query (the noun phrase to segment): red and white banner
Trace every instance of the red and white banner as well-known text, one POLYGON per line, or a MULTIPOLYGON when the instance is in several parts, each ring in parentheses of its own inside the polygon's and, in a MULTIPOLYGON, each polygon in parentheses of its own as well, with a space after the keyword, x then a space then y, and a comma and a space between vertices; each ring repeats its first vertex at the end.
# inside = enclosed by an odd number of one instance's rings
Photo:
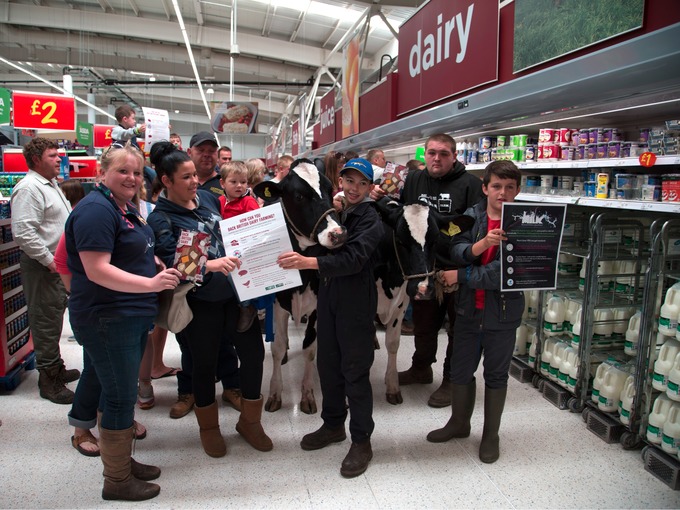
POLYGON ((402 25, 399 32, 398 93, 397 113, 400 115, 478 86, 498 79, 499 31, 499 3, 491 0, 432 0, 402 25))
POLYGON ((41 94, 13 91, 13 124, 16 129, 42 129, 74 131, 76 124, 76 115, 75 98, 63 95, 41 94))
POLYGON ((322 146, 336 141, 335 118, 335 90, 333 89, 320 99, 320 120, 316 126, 315 125, 314 136, 315 140, 322 146))
POLYGON ((93 126, 94 136, 94 148, 105 148, 110 146, 112 142, 111 132, 115 126, 111 125, 106 125, 96 124, 93 126))

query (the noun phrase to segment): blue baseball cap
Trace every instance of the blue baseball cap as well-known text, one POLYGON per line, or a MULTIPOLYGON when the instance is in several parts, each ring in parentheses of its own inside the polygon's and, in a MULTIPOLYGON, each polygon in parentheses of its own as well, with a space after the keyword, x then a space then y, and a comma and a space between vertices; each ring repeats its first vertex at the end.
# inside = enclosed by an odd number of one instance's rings
POLYGON ((341 177, 346 170, 352 169, 358 171, 364 175, 372 184, 373 180, 373 168, 371 163, 367 160, 363 158, 356 158, 348 161, 343 167, 340 172, 341 177))

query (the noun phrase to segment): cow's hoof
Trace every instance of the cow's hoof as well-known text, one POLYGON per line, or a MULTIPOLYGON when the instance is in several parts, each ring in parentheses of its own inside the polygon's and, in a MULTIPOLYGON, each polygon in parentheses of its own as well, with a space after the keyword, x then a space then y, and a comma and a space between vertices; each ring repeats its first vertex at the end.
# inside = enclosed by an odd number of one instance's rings
POLYGON ((274 397, 269 397, 264 407, 267 412, 275 412, 281 409, 282 405, 282 403, 281 399, 277 399, 274 397))
POLYGON ((288 353, 287 350, 282 359, 281 364, 281 365, 285 365, 288 361, 288 353))
POLYGON ((403 403, 403 399, 400 391, 394 394, 386 393, 386 399, 389 404, 394 405, 398 405, 403 403))
POLYGON ((318 410, 317 409, 316 402, 314 401, 302 400, 299 406, 301 411, 306 414, 316 414, 318 410))

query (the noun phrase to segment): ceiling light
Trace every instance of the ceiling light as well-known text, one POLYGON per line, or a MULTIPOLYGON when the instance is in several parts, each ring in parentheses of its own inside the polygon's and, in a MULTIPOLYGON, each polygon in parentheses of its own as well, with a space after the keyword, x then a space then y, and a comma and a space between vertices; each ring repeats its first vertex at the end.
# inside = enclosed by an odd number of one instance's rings
POLYGON ((178 110, 174 110, 175 115, 176 114, 179 114, 181 112, 178 110))
POLYGON ((130 71, 130 74, 149 77, 153 76, 153 73, 145 72, 130 71))
POLYGON ((209 88, 206 90, 206 94, 214 94, 214 90, 213 88, 209 88))
POLYGON ((154 82, 156 81, 156 77, 154 76, 150 76, 149 79, 150 82, 154 82))

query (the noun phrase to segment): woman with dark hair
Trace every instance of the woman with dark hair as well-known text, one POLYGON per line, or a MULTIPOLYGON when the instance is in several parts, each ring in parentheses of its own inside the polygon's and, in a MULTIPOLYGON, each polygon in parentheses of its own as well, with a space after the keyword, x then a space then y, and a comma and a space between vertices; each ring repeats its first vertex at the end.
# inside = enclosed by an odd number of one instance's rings
POLYGON ((139 149, 128 144, 123 147, 112 147, 103 154, 101 160, 101 182, 79 204, 69 217, 65 229, 68 267, 72 274, 71 293, 68 304, 71 325, 76 339, 85 351, 84 363, 93 367, 101 385, 99 447, 104 469, 103 499, 137 501, 153 498, 161 491, 158 485, 146 482, 160 476, 160 468, 139 464, 131 458, 134 429, 133 422, 139 368, 149 329, 157 313, 157 293, 162 290, 173 289, 178 285, 180 273, 174 269, 163 269, 159 273, 153 251, 154 233, 131 203, 142 183, 144 158, 139 149))
POLYGON ((331 151, 324 157, 325 176, 331 181, 333 188, 333 195, 337 194, 340 190, 339 179, 339 172, 343 167, 345 162, 346 162, 344 154, 339 152, 331 151))
POLYGON ((263 400, 260 392, 263 374, 264 348, 258 322, 254 322, 244 333, 236 333, 236 326, 239 313, 238 300, 228 279, 229 273, 240 265, 238 258, 225 256, 225 250, 219 229, 221 219, 219 201, 212 193, 198 189, 198 180, 194 164, 188 155, 167 142, 158 142, 151 147, 151 160, 165 188, 148 220, 156 235, 156 253, 167 266, 173 265, 178 239, 182 231, 201 232, 210 235, 210 247, 201 285, 195 286, 187 295, 187 301, 193 313, 193 319, 185 329, 176 335, 182 351, 189 349, 193 358, 192 378, 196 417, 199 425, 201 442, 205 452, 214 458, 226 455, 226 445, 219 429, 218 407, 215 398, 215 375, 220 343, 225 334, 232 340, 240 360, 241 412, 236 429, 250 445, 261 451, 269 451, 274 447, 261 426, 263 400))

